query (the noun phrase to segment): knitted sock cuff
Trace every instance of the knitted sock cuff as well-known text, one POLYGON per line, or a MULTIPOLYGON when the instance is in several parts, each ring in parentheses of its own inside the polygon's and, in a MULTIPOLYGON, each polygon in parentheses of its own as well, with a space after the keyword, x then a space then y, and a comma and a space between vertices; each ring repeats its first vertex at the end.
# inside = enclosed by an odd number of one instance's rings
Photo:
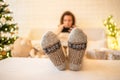
POLYGON ((49 54, 54 52, 58 49, 60 49, 61 45, 59 40, 58 42, 45 48, 42 49, 46 52, 45 53, 49 54))
POLYGON ((85 50, 87 46, 87 43, 74 43, 68 42, 68 47, 73 48, 71 49, 81 50, 85 50))

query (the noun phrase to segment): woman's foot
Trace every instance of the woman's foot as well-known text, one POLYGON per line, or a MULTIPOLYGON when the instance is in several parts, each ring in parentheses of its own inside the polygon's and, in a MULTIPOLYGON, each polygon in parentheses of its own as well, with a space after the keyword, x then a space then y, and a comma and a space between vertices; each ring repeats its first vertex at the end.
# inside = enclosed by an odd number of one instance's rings
POLYGON ((48 32, 44 34, 41 41, 41 45, 44 51, 48 56, 55 66, 60 70, 65 70, 66 66, 65 62, 65 58, 61 45, 60 40, 56 37, 58 36, 53 33, 54 32, 49 31, 48 32))
POLYGON ((82 30, 78 28, 74 28, 71 32, 69 36, 68 43, 68 49, 69 57, 68 55, 69 62, 69 66, 70 70, 76 71, 80 70, 82 60, 87 46, 87 37, 82 30))

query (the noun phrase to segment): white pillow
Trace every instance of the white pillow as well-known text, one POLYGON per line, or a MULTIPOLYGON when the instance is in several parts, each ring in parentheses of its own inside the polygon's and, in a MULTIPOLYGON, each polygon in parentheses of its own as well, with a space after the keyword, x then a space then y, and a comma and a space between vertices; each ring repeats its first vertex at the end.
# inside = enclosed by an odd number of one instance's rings
POLYGON ((105 39, 101 40, 93 41, 88 41, 87 48, 87 50, 96 49, 107 48, 107 44, 105 39))
POLYGON ((96 27, 81 27, 82 29, 88 37, 88 40, 91 41, 96 40, 105 39, 106 38, 105 29, 106 28, 96 27))
POLYGON ((94 59, 99 59, 106 60, 107 58, 107 51, 103 49, 93 49, 86 51, 86 54, 87 58, 94 59))

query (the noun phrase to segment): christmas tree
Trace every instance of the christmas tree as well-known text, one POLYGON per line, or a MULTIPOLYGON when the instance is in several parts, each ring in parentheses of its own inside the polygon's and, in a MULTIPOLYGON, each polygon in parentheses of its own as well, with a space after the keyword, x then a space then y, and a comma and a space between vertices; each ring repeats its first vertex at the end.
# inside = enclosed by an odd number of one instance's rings
POLYGON ((15 24, 12 16, 12 12, 9 10, 8 6, 9 6, 4 0, 0 0, 0 59, 2 59, 7 58, 11 56, 11 51, 12 45, 17 38, 18 36, 17 37, 18 29, 16 22, 15 24))

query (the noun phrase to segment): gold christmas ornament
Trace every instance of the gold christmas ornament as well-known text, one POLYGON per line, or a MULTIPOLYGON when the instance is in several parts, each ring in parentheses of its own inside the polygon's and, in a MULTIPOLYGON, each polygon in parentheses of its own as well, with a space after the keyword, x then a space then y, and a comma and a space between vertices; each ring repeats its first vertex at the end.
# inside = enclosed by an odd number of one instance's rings
POLYGON ((1 51, 1 53, 3 56, 6 55, 6 51, 1 51))

